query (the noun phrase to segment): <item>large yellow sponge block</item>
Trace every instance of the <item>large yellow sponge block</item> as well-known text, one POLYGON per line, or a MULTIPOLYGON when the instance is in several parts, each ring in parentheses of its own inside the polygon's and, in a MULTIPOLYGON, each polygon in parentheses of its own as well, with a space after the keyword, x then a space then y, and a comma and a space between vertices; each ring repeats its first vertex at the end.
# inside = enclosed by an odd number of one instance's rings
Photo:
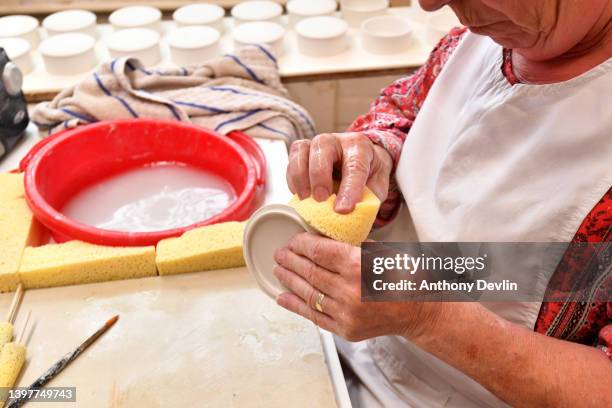
POLYGON ((26 247, 19 272, 19 276, 25 288, 41 288, 137 278, 148 277, 157 275, 155 263, 155 247, 113 247, 99 246, 78 241, 72 241, 56 245, 51 244, 39 247, 26 247))
POLYGON ((13 325, 9 322, 0 322, 0 351, 1 351, 4 345, 12 341, 13 335, 13 325))
POLYGON ((17 198, 23 198, 25 194, 24 189, 24 178, 23 173, 0 173, 0 201, 9 200, 17 198))
POLYGON ((334 211, 334 205, 336 198, 336 194, 332 194, 327 200, 318 203, 312 196, 301 201, 296 194, 291 200, 290 204, 306 222, 322 234, 336 240, 358 246, 367 238, 375 220, 381 203, 377 196, 366 187, 360 201, 352 212, 348 214, 339 214, 334 211))
POLYGON ((245 222, 228 222, 198 228, 184 233, 181 237, 162 240, 157 244, 157 267, 160 275, 168 275, 245 266, 243 255, 243 238, 245 222))
POLYGON ((0 292, 12 291, 15 290, 19 282, 18 271, 24 250, 27 246, 38 245, 42 239, 43 229, 41 225, 37 222, 23 198, 0 200, 0 292))

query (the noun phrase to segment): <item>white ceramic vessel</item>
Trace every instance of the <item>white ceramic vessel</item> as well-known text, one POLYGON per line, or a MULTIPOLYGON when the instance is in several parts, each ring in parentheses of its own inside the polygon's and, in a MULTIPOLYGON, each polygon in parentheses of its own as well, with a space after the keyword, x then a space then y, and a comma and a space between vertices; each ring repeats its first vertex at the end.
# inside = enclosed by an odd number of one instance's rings
POLYGON ((97 64, 97 59, 94 49, 95 41, 91 36, 80 33, 63 33, 47 38, 41 42, 39 49, 43 59, 47 72, 56 75, 71 75, 84 73, 94 68, 97 64))
POLYGON ((273 273, 273 269, 276 264, 274 254, 277 249, 285 246, 294 235, 301 232, 317 233, 303 220, 294 209, 286 205, 278 204, 273 204, 261 208, 252 215, 245 227, 243 246, 244 257, 248 269, 264 292, 274 299, 286 290, 273 273))
POLYGON ((445 10, 445 11, 436 13, 428 16, 427 23, 427 28, 426 35, 427 41, 432 47, 453 28, 461 25, 460 21, 452 11, 453 10, 445 10))
POLYGON ((131 28, 146 28, 154 30, 161 33, 161 20, 162 14, 160 10, 155 7, 140 5, 138 6, 132 6, 124 7, 114 11, 109 17, 109 21, 116 30, 131 28))
POLYGON ((253 0, 251 1, 246 1, 238 4, 231 9, 231 14, 234 20, 236 26, 247 22, 268 21, 279 23, 281 22, 280 18, 283 10, 279 4, 268 0, 253 0))
POLYGON ((348 29, 348 24, 341 18, 326 16, 314 17, 304 19, 297 24, 295 28, 297 34, 298 46, 301 53, 308 56, 319 57, 328 57, 340 54, 345 51, 348 45, 347 33, 348 29))
POLYGON ((29 42, 32 50, 35 50, 38 46, 40 42, 39 23, 37 19, 31 16, 23 15, 12 15, 10 16, 0 17, 0 38, 13 37, 19 37, 29 42))
POLYGON ((220 37, 220 33, 215 28, 207 26, 187 26, 176 29, 166 37, 170 50, 172 61, 179 66, 186 66, 200 64, 212 58, 219 56, 221 52, 219 43, 220 37))
POLYGON ((139 59, 143 64, 148 66, 157 64, 161 60, 160 43, 160 36, 158 32, 148 28, 133 28, 116 31, 109 38, 107 44, 110 53, 113 58, 127 56, 139 59))
POLYGON ((73 10, 66 10, 51 14, 44 19, 42 25, 46 29, 48 36, 51 36, 64 33, 78 32, 92 36, 93 38, 97 38, 96 24, 97 18, 95 14, 89 11, 75 9, 73 10))
POLYGON ((403 52, 410 48, 412 36, 411 21, 403 17, 391 15, 373 17, 364 21, 361 26, 362 43, 365 50, 372 53, 379 54, 395 54, 403 52))
POLYGON ((359 28, 364 21, 369 18, 387 13, 389 5, 389 0, 341 0, 341 13, 344 20, 352 27, 359 28))
POLYGON ((204 25, 212 27, 222 33, 224 30, 223 17, 225 16, 225 12, 223 8, 217 5, 208 3, 196 3, 183 6, 177 9, 173 14, 173 19, 179 27, 198 25, 204 25))
POLYGON ((0 38, 0 47, 4 49, 11 61, 16 64, 23 74, 25 75, 31 72, 35 68, 31 54, 31 47, 28 41, 24 40, 23 38, 11 37, 6 38, 0 38))
POLYGON ((244 23, 234 29, 233 33, 234 43, 236 49, 252 44, 260 44, 268 46, 274 54, 276 56, 281 56, 283 52, 283 45, 285 33, 284 27, 277 23, 265 21, 244 23))
POLYGON ((305 18, 320 16, 333 16, 337 8, 337 4, 336 0, 290 0, 286 6, 289 17, 289 23, 292 28, 299 22, 305 18))

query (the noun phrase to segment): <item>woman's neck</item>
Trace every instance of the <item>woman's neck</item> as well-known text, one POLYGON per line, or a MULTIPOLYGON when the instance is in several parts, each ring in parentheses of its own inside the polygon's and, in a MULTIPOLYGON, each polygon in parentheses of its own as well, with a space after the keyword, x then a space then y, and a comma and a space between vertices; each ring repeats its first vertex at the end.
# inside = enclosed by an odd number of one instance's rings
POLYGON ((541 84, 561 82, 566 81, 578 76, 603 63, 612 57, 612 16, 606 13, 587 35, 575 46, 567 52, 553 59, 543 61, 533 60, 515 51, 512 56, 512 63, 514 74, 522 83, 541 84))

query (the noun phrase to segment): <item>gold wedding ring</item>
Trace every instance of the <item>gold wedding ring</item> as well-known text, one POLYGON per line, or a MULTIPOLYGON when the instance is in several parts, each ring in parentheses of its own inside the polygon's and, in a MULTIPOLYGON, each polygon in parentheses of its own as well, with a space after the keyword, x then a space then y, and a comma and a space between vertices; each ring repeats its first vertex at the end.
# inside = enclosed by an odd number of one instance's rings
POLYGON ((321 292, 319 292, 316 299, 315 304, 315 309, 320 312, 323 313, 323 308, 322 304, 325 298, 325 294, 321 292))

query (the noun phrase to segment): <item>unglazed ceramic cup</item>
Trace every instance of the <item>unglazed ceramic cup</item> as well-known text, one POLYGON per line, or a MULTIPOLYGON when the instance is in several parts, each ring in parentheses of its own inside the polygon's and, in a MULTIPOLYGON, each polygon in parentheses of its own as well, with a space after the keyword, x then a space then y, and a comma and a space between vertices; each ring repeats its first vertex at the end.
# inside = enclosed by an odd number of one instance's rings
POLYGON ((147 28, 161 33, 161 20, 162 14, 160 10, 154 7, 142 5, 138 5, 136 6, 128 6, 115 10, 109 17, 109 21, 113 27, 117 30, 132 28, 147 28))
POLYGON ((133 28, 116 31, 109 38, 107 44, 110 53, 113 58, 127 56, 139 59, 145 65, 149 66, 157 64, 161 60, 160 43, 160 36, 158 32, 148 28, 133 28))
POLYGON ((252 44, 260 44, 268 46, 277 57, 283 54, 283 44, 285 33, 284 27, 277 23, 266 21, 260 21, 258 22, 244 23, 234 29, 233 34, 234 42, 236 49, 252 44))
POLYGON ((336 0, 289 0, 286 6, 289 17, 289 24, 292 28, 299 22, 305 18, 321 16, 333 16, 338 6, 336 0))
POLYGON ((180 66, 184 66, 200 64, 210 59, 218 56, 221 52, 219 44, 220 34, 215 28, 207 26, 187 26, 178 28, 172 32, 166 37, 166 41, 170 49, 171 58, 174 63, 180 66))
POLYGON ((280 24, 281 20, 280 19, 283 9, 279 4, 268 0, 254 0, 250 1, 246 1, 238 4, 231 9, 231 15, 234 19, 235 25, 237 26, 241 24, 249 22, 266 21, 275 22, 280 24))
POLYGON ((173 15, 173 19, 179 27, 192 26, 194 25, 199 26, 209 26, 216 29, 221 33, 224 31, 223 19, 225 15, 225 10, 221 7, 217 5, 208 3, 196 3, 183 6, 174 11, 173 15))
POLYGON ((31 72, 34 68, 34 63, 31 54, 31 47, 28 41, 22 38, 12 37, 0 38, 0 47, 4 49, 11 61, 16 64, 23 74, 25 75, 31 72))
POLYGON ((245 227, 243 242, 243 252, 247 267, 250 272, 264 292, 274 299, 282 293, 287 291, 273 274, 273 269, 276 264, 274 254, 276 250, 286 245, 295 234, 302 232, 316 233, 316 231, 305 222, 292 207, 280 204, 273 204, 261 208, 252 215, 245 227))
POLYGON ((395 54, 403 52, 410 48, 411 42, 412 32, 410 20, 403 17, 391 15, 373 17, 364 21, 361 26, 362 43, 365 50, 372 53, 379 54, 395 54))
POLYGON ((87 72, 92 69, 97 65, 97 59, 94 49, 95 41, 91 36, 80 33, 65 33, 55 35, 46 39, 41 42, 39 49, 43 59, 47 72, 56 75, 73 75, 87 72))
POLYGON ((427 17, 427 28, 426 35, 428 43, 433 46, 453 28, 461 25, 461 24, 456 15, 450 10, 445 10, 445 11, 436 13, 427 17))
POLYGON ((369 18, 387 13, 389 5, 389 0, 341 0, 340 4, 341 6, 341 13, 344 20, 353 28, 359 28, 362 22, 369 18))
POLYGON ((37 19, 31 16, 23 15, 12 15, 10 16, 0 17, 0 38, 13 37, 23 38, 25 40, 29 42, 32 50, 35 50, 38 46, 40 42, 39 23, 37 19))
POLYGON ((46 29, 48 36, 51 36, 64 33, 74 33, 76 32, 86 34, 92 36, 93 38, 97 38, 96 24, 97 18, 95 14, 89 11, 75 9, 73 10, 66 10, 51 14, 44 19, 42 25, 46 29))
POLYGON ((328 57, 340 54, 348 47, 347 33, 348 29, 347 23, 343 20, 336 17, 323 16, 321 17, 313 17, 304 19, 296 25, 295 30, 297 34, 299 51, 305 55, 315 57, 328 57))

